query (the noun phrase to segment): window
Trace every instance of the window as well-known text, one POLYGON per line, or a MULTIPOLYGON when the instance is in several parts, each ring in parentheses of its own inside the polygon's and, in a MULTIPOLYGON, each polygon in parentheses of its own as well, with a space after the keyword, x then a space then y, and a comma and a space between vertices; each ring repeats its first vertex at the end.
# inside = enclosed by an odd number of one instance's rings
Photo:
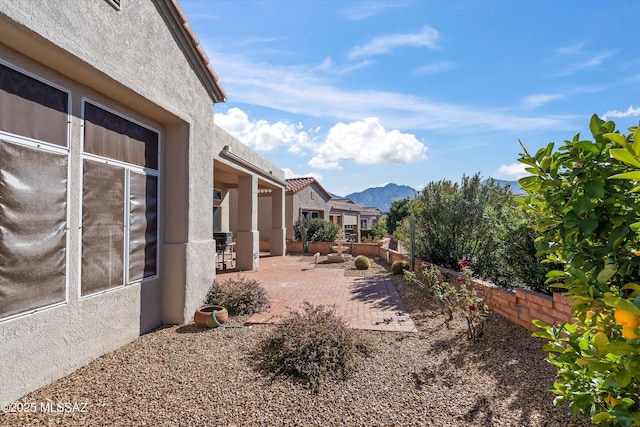
POLYGON ((158 260, 159 152, 159 133, 147 127, 91 102, 85 101, 83 105, 84 133, 83 159, 81 297, 115 288, 158 275, 158 260))
POLYGON ((6 319, 62 303, 67 300, 68 184, 68 151, 70 96, 67 91, 0 62, 0 302, 0 319, 6 319))

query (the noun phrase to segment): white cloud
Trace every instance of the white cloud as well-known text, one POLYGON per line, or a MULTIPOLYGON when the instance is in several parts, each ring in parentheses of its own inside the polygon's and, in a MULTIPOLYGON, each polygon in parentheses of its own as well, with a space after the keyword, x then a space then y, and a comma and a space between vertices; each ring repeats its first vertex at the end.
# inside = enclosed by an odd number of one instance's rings
POLYGON ((561 99, 565 96, 561 94, 536 94, 525 97, 523 101, 523 105, 528 108, 536 108, 548 103, 561 99))
POLYGON ((386 130, 380 123, 378 118, 370 117, 359 121, 348 123, 339 123, 332 127, 327 136, 326 141, 315 149, 315 155, 309 162, 309 166, 326 169, 340 169, 340 161, 352 161, 359 164, 407 164, 426 158, 426 148, 413 134, 404 134, 397 130, 386 130))
POLYGON ((559 72, 550 74, 553 77, 560 77, 569 75, 574 73, 580 71, 596 67, 601 65, 615 53, 614 51, 606 51, 598 54, 594 56, 589 59, 579 63, 571 64, 567 66, 559 72))
POLYGON ((517 162, 510 165, 501 165, 498 172, 499 177, 511 180, 518 179, 530 175, 530 173, 524 170, 527 166, 521 163, 517 162))
POLYGON ((375 38, 368 43, 352 48, 348 55, 351 59, 356 57, 389 53, 396 48, 405 46, 435 48, 435 44, 439 36, 438 31, 429 26, 425 26, 421 31, 417 33, 397 34, 383 35, 375 38))
POLYGON ((434 74, 443 72, 451 70, 455 67, 455 63, 451 61, 441 61, 441 62, 430 64, 425 65, 416 69, 415 72, 418 74, 434 74))
POLYGON ((634 109, 632 105, 626 110, 628 111, 620 112, 616 110, 608 111, 601 117, 604 120, 608 120, 612 118, 622 118, 629 117, 640 116, 640 107, 634 109))
MULTIPOLYGON (((573 130, 583 117, 563 116, 527 116, 507 112, 500 108, 476 107, 441 103, 413 95, 375 90, 349 90, 336 87, 332 84, 334 77, 323 78, 327 71, 318 70, 318 65, 277 66, 262 62, 253 62, 241 56, 217 52, 209 55, 217 60, 214 65, 219 74, 226 77, 221 82, 227 91, 229 102, 251 104, 301 115, 356 121, 366 117, 378 117, 386 126, 401 129, 418 129, 439 130, 454 129, 458 132, 485 130, 501 130, 521 132, 534 129, 573 130)), ((324 61, 324 67, 331 67, 331 61, 324 61)))
POLYGON ((361 20, 387 12, 390 8, 398 8, 408 6, 410 2, 395 0, 393 3, 376 1, 361 2, 353 3, 353 5, 343 11, 343 15, 348 19, 353 20, 361 20))
POLYGON ((259 151, 267 151, 272 150, 281 145, 288 145, 290 151, 297 153, 301 152, 303 148, 311 144, 311 139, 308 133, 302 130, 302 124, 294 125, 286 121, 280 121, 273 123, 263 120, 250 120, 245 112, 238 108, 230 108, 226 114, 222 113, 216 113, 214 117, 214 122, 242 142, 259 151))

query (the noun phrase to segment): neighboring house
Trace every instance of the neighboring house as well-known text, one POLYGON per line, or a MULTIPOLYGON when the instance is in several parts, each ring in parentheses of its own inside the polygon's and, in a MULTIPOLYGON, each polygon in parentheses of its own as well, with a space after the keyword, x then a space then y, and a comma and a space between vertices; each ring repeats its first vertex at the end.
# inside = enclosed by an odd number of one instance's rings
POLYGON ((342 198, 334 198, 312 177, 287 179, 285 210, 287 239, 293 239, 293 225, 300 216, 325 219, 339 225, 352 241, 360 241, 359 230, 370 228, 383 218, 383 214, 378 208, 359 205, 355 203, 350 199, 342 198))
POLYGON ((286 179, 285 224, 287 230, 286 239, 293 239, 293 225, 301 216, 329 220, 329 203, 331 196, 314 178, 310 177, 286 179))
POLYGON ((376 223, 384 218, 384 214, 379 208, 360 205, 347 198, 335 198, 330 201, 330 220, 335 223, 340 225, 344 231, 346 236, 350 241, 361 242, 360 230, 372 228, 376 223))
POLYGON ((215 276, 214 214, 211 206, 217 202, 219 227, 230 228, 228 193, 237 194, 238 213, 236 235, 239 269, 258 267, 258 189, 271 190, 271 253, 284 255, 284 173, 213 124, 213 104, 225 101, 225 92, 176 0, 126 1, 109 0, 27 1, 0 0, 0 402, 9 402, 72 371, 90 361, 133 340, 161 324, 189 322, 215 276), (211 200, 214 189, 220 193, 220 201, 211 200))

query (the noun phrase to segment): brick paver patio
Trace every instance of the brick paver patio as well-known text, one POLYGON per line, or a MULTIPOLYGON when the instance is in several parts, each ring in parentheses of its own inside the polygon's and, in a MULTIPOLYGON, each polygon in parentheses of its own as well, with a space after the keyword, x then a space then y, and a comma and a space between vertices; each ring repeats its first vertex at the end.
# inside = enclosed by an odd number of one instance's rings
MULTIPOLYGON (((346 277, 344 268, 328 268, 316 267, 312 257, 290 256, 261 258, 258 270, 238 273, 249 279, 255 279, 263 285, 271 299, 271 308, 267 311, 251 316, 246 323, 251 324, 277 323, 282 317, 288 315, 291 309, 299 309, 306 300, 314 305, 335 305, 337 314, 343 318, 351 328, 370 330, 406 332, 417 332, 415 325, 408 314, 392 280, 387 277, 346 277)), ((239 274, 234 272, 219 274, 221 281, 228 274, 239 274)))

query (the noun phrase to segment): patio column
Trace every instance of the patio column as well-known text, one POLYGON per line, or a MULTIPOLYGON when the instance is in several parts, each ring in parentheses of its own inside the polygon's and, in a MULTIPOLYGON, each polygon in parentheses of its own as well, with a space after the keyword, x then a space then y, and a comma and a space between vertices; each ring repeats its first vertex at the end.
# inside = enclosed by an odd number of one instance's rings
POLYGON ((238 179, 238 229, 236 243, 236 265, 239 270, 254 270, 258 268, 259 264, 259 242, 258 219, 257 215, 258 209, 258 180, 256 176, 252 175, 241 175, 238 179))
POLYGON ((286 229, 284 225, 285 205, 284 188, 279 188, 272 190, 272 225, 270 242, 271 244, 271 256, 283 256, 286 252, 286 237, 285 235, 286 229))

